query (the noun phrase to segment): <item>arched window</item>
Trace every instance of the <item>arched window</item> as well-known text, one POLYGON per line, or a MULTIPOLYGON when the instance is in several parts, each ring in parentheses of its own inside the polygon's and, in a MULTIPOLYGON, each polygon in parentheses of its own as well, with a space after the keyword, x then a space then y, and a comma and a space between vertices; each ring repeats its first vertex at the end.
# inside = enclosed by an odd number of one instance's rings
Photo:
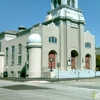
POLYGON ((1 51, 1 41, 0 43, 0 53, 1 51))
POLYGON ((72 5, 73 9, 75 6, 75 2, 76 1, 72 0, 72 5))
POLYGON ((58 4, 61 5, 61 0, 58 0, 58 4))
POLYGON ((85 44, 86 49, 87 48, 91 48, 91 43, 87 42, 85 44))
POLYGON ((70 0, 67 0, 67 5, 70 6, 70 0))
POLYGON ((54 8, 57 8, 57 0, 54 0, 54 8))
POLYGON ((22 54, 22 44, 17 45, 19 46, 18 59, 18 64, 20 65, 21 64, 22 54))
POLYGON ((8 46, 6 49, 6 65, 8 65, 8 46))
POLYGON ((12 46, 12 60, 11 64, 14 65, 14 61, 15 55, 15 46, 12 46))
POLYGON ((52 43, 57 43, 57 38, 52 36, 50 37, 49 38, 49 42, 52 43))

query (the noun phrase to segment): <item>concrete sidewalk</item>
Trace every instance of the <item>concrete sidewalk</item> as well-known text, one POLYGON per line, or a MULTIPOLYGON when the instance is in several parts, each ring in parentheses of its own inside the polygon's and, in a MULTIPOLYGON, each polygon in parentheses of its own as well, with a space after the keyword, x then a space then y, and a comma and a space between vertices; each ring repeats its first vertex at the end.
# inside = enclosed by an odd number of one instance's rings
MULTIPOLYGON (((74 80, 78 81, 78 80, 91 79, 95 79, 100 77, 85 78, 64 78, 58 79, 54 78, 50 79, 52 78, 20 78, 12 77, 8 77, 7 80, 16 82, 20 82, 33 81, 46 81, 51 82, 64 81, 70 81, 74 80)), ((0 80, 6 80, 6 78, 0 77, 0 80)))

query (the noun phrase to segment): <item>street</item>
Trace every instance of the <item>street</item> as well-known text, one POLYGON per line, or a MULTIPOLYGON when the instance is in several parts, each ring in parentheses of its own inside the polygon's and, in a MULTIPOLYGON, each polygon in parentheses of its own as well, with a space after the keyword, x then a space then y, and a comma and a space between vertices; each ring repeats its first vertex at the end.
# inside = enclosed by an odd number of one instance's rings
POLYGON ((94 95, 93 93, 99 94, 100 92, 100 80, 99 78, 95 78, 93 79, 87 79, 79 80, 63 81, 56 82, 42 81, 37 80, 39 81, 37 81, 33 80, 35 81, 30 80, 32 81, 27 81, 23 82, 17 81, 16 82, 7 80, 0 80, 0 100, 100 100, 99 96, 98 94, 98 99, 94 99, 94 95))

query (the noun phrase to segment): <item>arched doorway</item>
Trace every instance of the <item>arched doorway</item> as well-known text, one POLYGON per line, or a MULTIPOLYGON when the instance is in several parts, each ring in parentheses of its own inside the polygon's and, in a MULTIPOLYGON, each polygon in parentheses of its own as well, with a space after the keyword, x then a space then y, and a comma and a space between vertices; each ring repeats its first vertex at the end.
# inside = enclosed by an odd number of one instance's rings
POLYGON ((88 53, 85 57, 85 65, 86 69, 90 69, 90 63, 91 55, 89 54, 88 53))
POLYGON ((76 50, 72 50, 71 53, 71 67, 72 69, 76 69, 77 63, 77 59, 76 59, 78 55, 78 52, 76 50))
POLYGON ((56 63, 56 55, 57 55, 56 51, 53 50, 49 52, 48 57, 48 66, 50 70, 55 69, 56 63))

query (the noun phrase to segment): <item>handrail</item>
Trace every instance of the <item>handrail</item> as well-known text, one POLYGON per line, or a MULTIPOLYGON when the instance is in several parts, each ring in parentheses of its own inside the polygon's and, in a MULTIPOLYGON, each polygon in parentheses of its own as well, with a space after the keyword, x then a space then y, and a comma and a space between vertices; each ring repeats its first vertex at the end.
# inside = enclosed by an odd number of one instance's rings
POLYGON ((77 70, 78 74, 78 78, 79 78, 80 72, 79 73, 78 69, 75 68, 75 74, 77 70))
POLYGON ((95 74, 95 78, 96 76, 96 71, 95 71, 91 69, 95 74))

